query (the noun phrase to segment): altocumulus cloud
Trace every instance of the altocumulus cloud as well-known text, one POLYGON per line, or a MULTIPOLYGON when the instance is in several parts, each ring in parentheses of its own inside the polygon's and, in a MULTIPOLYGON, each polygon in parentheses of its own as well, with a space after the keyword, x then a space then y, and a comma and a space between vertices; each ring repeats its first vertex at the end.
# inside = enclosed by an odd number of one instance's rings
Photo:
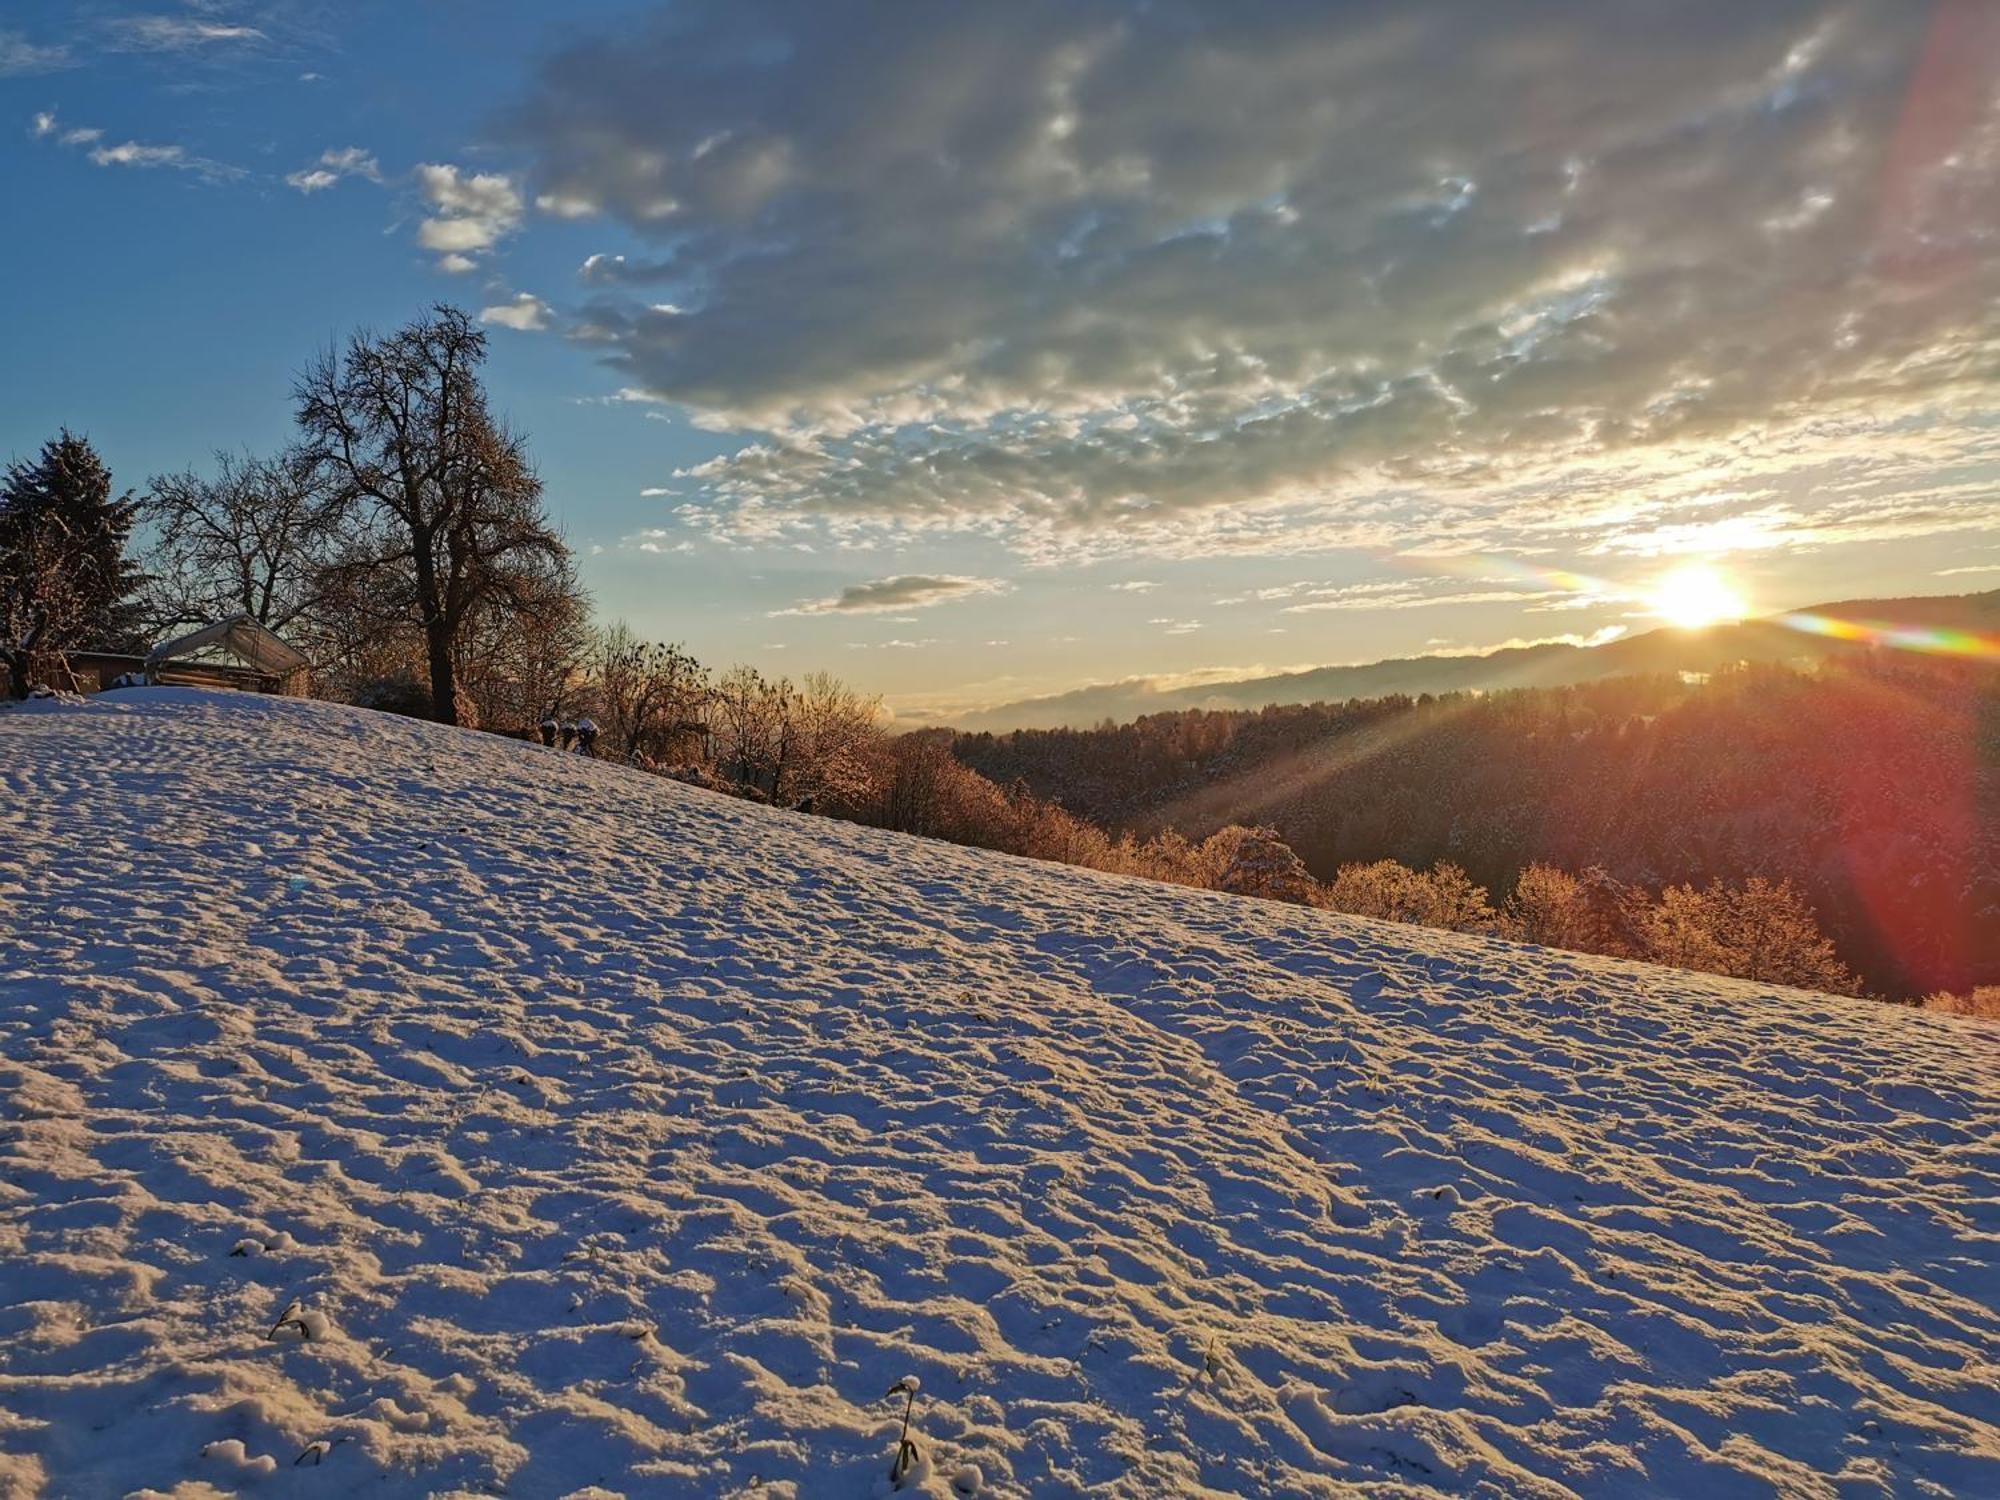
POLYGON ((383 180, 379 163, 373 155, 358 147, 325 150, 314 166, 286 175, 285 182, 302 193, 310 194, 330 188, 346 177, 357 177, 379 184, 383 180))
POLYGON ((969 597, 1006 592, 1009 585, 1000 580, 952 575, 901 575, 847 587, 834 597, 804 602, 790 609, 769 612, 775 616, 854 613, 892 613, 927 607, 969 597))
POLYGON ((505 174, 463 173, 456 165, 429 163, 417 166, 414 179, 431 212, 418 227, 419 246, 440 256, 439 268, 452 272, 469 271, 476 263, 474 256, 490 250, 518 226, 524 208, 519 190, 505 174))
POLYGON ((526 332, 542 331, 548 327, 552 311, 546 303, 534 295, 524 292, 516 294, 509 302, 485 307, 481 310, 480 319, 483 323, 492 324, 526 332))
MULTIPOLYGON (((998 537, 1043 560, 1133 549, 1175 555, 1342 546, 1574 545, 1656 533, 1727 480, 1807 483, 1830 445, 1864 452, 1884 484, 1991 460, 1990 440, 1965 412, 1991 409, 2000 265, 1989 209, 2000 174, 2000 5, 1853 0, 1327 3, 1322 0, 1026 0, 1006 6, 939 7, 922 0, 689 0, 549 58, 507 130, 530 155, 537 200, 586 208, 653 249, 591 259, 578 323, 632 388, 758 440, 694 471, 690 519, 723 533, 965 530, 998 537)), ((510 186, 500 211, 452 215, 449 252, 488 244, 520 214, 510 186)), ((1957 528, 1994 515, 1993 500, 1968 485, 1936 517, 1957 528)), ((1807 516, 1787 544, 1826 545, 1843 534, 1807 516)))

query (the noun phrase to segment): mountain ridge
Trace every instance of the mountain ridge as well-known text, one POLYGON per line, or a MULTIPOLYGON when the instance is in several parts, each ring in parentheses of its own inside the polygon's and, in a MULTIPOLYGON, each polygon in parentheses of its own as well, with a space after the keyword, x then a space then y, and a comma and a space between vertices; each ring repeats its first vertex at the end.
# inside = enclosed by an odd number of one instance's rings
POLYGON ((1982 634, 2000 633, 2000 589, 1981 593, 1842 600, 1696 630, 1668 626, 1596 645, 1546 642, 1479 653, 1409 657, 1276 673, 1228 682, 1159 689, 1156 678, 1131 678, 942 718, 934 725, 964 732, 1004 733, 1013 729, 1093 727, 1108 718, 1120 723, 1151 713, 1193 709, 1254 709, 1272 705, 1394 696, 1561 686, 1649 672, 1710 672, 1740 661, 1809 662, 1859 649, 1857 643, 1789 627, 1781 621, 1807 615, 1841 621, 1955 628, 1982 634))

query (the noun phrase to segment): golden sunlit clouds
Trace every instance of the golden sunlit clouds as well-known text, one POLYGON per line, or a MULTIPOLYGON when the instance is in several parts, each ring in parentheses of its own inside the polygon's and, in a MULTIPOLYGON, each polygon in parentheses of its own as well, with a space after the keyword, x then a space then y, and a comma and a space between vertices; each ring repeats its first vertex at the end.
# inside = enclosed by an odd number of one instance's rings
POLYGON ((1675 568, 1660 577, 1650 591, 1649 604, 1655 614, 1677 627, 1693 629, 1743 618, 1749 611, 1741 595, 1715 567, 1706 563, 1690 563, 1675 568))

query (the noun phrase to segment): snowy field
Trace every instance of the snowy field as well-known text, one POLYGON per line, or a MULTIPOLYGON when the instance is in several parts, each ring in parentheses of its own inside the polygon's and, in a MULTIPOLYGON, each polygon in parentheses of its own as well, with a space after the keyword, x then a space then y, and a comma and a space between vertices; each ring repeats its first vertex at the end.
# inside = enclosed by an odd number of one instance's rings
POLYGON ((907 1376, 919 1377, 910 1493, 983 1495, 2000 1496, 2000 1028, 1041 866, 760 808, 535 747, 325 705, 160 689, 0 713, 0 1495, 866 1496, 889 1493, 907 1376))

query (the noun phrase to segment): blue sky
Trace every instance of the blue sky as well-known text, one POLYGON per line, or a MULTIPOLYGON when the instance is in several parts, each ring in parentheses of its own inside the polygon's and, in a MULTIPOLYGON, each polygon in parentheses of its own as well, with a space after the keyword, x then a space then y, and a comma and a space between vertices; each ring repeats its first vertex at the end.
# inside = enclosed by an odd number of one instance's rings
POLYGON ((311 0, 15 4, 0 19, 0 162, 15 211, 0 243, 9 357, 0 363, 0 454, 25 455, 63 423, 91 434, 125 483, 287 437, 291 375, 317 347, 449 298, 489 318, 495 397, 526 432, 601 610, 716 661, 839 673, 914 716, 1141 675, 1180 680, 1649 627, 1661 577, 1704 563, 1755 607, 2000 585, 1993 437, 2000 7, 1964 3, 1460 3, 781 3, 315 3, 311 0))

